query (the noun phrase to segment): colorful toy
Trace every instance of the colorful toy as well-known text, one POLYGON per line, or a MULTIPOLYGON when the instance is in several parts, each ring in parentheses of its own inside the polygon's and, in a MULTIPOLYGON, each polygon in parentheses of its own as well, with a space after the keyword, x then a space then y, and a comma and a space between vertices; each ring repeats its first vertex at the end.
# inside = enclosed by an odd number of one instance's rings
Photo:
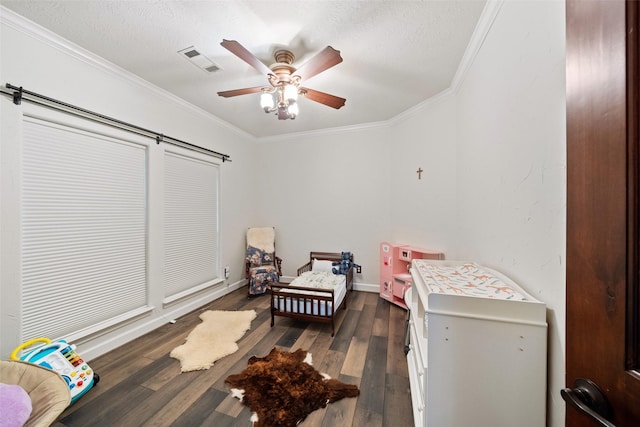
POLYGON ((341 252, 341 261, 332 263, 332 270, 334 274, 346 274, 348 270, 353 267, 358 274, 361 270, 361 266, 352 262, 352 257, 351 252, 341 252))
POLYGON ((35 364, 53 370, 62 376, 68 384, 70 391, 72 404, 98 383, 99 377, 75 351, 76 346, 68 344, 65 340, 60 340, 53 342, 47 338, 36 338, 20 345, 11 353, 10 358, 13 360, 19 360, 35 364), (40 342, 44 343, 24 352, 22 355, 18 356, 21 351, 30 347, 35 344, 40 342))

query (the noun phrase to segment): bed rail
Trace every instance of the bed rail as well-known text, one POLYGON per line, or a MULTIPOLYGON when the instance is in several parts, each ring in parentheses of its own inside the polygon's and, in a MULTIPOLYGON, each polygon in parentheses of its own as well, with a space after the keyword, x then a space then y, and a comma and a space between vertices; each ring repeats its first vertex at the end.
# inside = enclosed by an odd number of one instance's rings
MULTIPOLYGON (((334 307, 334 290, 324 290, 313 288, 298 286, 284 285, 271 285, 271 326, 274 327, 274 319, 276 315, 278 316, 317 322, 331 324, 332 332, 331 336, 334 336, 335 330, 334 319, 335 313, 339 307, 334 307)), ((342 306, 346 301, 346 294, 343 300, 342 306)))
MULTIPOLYGON (((353 277, 355 271, 360 272, 359 265, 356 269, 352 266, 347 272, 345 276, 346 293, 340 304, 334 308, 334 290, 323 289, 285 284, 277 284, 271 285, 271 324, 273 328, 275 316, 287 317, 295 319, 331 324, 332 331, 331 336, 335 334, 335 317, 337 312, 341 307, 346 310, 349 291, 353 291, 353 277), (296 310, 289 310, 295 306, 296 310)), ((308 271, 312 271, 312 264, 314 259, 338 262, 342 261, 342 253, 324 252, 311 251, 308 262, 296 270, 298 276, 308 271)), ((350 259, 353 264, 353 253, 350 259)))

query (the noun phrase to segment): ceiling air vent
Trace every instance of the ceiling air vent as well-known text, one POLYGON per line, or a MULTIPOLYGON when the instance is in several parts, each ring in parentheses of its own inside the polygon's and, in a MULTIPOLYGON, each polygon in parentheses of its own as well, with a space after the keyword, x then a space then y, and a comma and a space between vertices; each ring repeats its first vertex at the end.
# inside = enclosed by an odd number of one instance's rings
POLYGON ((216 72, 221 70, 221 67, 208 58, 200 52, 196 47, 191 46, 177 52, 185 57, 188 61, 195 65, 199 68, 207 72, 211 73, 216 72))

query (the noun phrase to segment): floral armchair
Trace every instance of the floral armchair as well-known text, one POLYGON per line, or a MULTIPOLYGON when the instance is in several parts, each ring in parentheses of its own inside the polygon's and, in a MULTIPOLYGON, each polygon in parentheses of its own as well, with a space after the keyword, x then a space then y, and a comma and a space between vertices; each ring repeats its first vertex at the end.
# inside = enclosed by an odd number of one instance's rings
POLYGON ((247 230, 247 248, 245 261, 246 265, 246 278, 249 284, 248 293, 250 297, 263 294, 270 288, 271 284, 275 284, 279 283, 279 278, 282 274, 281 269, 282 260, 276 256, 275 247, 275 229, 272 227, 254 227, 247 230))

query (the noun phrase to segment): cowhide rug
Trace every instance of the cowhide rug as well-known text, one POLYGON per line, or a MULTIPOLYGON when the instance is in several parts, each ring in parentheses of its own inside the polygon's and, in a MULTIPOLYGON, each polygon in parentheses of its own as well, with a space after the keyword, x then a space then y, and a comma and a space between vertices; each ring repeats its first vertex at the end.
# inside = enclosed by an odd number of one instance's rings
POLYGON ((254 356, 249 359, 247 368, 239 374, 229 376, 225 381, 231 388, 232 395, 238 398, 254 412, 251 419, 254 423, 254 427, 294 427, 315 410, 346 397, 355 397, 359 395, 358 386, 343 383, 320 373, 312 367, 311 353, 300 349, 292 353, 279 350, 275 348, 266 357, 260 358, 254 356))

